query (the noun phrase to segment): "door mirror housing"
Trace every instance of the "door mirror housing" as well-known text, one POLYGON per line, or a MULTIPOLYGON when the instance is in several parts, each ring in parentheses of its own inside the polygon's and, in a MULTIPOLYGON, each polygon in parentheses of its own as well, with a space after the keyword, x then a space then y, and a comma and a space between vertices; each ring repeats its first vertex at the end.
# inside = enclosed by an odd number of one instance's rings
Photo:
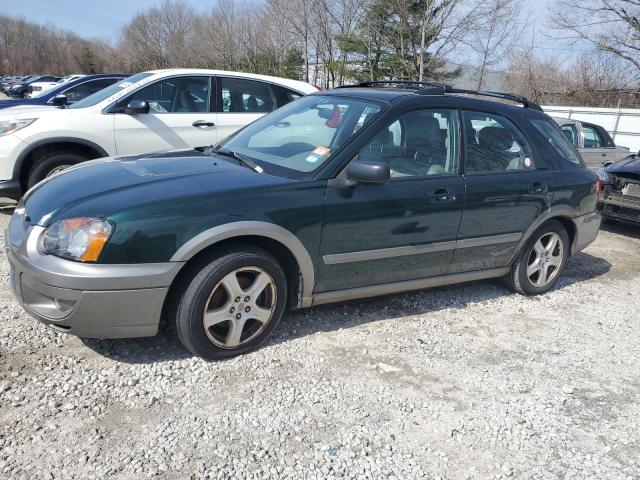
POLYGON ((150 112, 150 106, 148 102, 143 100, 132 100, 124 109, 124 113, 129 115, 146 114, 150 112))
POLYGON ((69 102, 68 103, 68 98, 66 94, 57 94, 59 95, 54 96, 52 100, 53 105, 58 107, 62 106, 66 106, 69 102))
POLYGON ((347 180, 360 183, 386 183, 390 178, 390 166, 385 162, 378 161, 360 160, 356 159, 347 166, 346 174, 347 180))

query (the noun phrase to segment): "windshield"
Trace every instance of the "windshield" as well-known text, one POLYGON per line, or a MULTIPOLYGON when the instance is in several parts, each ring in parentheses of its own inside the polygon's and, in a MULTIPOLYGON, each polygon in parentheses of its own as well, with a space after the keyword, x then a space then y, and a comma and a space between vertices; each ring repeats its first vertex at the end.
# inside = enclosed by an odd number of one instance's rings
POLYGON ((68 107, 73 109, 78 108, 84 108, 96 105, 102 101, 137 82, 152 75, 152 73, 144 72, 126 78, 119 82, 111 85, 93 94, 88 96, 81 100, 74 103, 68 107))
POLYGON ((258 120, 228 139, 221 141, 218 147, 244 155, 257 162, 267 170, 273 165, 274 173, 289 176, 297 176, 314 171, 327 162, 337 150, 359 131, 364 125, 374 119, 381 112, 381 106, 376 103, 336 96, 314 95, 304 97, 289 104, 258 120))

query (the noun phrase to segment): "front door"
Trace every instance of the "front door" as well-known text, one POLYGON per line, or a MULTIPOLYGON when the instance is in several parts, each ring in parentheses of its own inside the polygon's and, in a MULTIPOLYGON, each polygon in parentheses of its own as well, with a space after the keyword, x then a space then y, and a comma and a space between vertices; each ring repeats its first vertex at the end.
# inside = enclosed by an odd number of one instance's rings
POLYGON ((368 144, 360 151, 356 160, 387 161, 391 170, 391 179, 383 184, 358 184, 354 186, 327 187, 325 213, 316 286, 316 293, 436 276, 445 273, 453 255, 464 199, 464 179, 459 175, 457 111, 451 110, 437 110, 423 109, 405 113, 380 130, 368 144))
POLYGON ((549 208, 553 191, 552 173, 543 168, 541 160, 536 165, 536 158, 524 134, 510 120, 495 114, 479 112, 462 112, 464 129, 466 200, 459 230, 456 250, 448 273, 455 273, 504 267, 508 265, 525 233, 535 220, 549 208))
POLYGON ((142 88, 126 98, 118 106, 124 106, 133 100, 147 101, 150 106, 150 113, 131 115, 123 113, 115 113, 115 141, 118 154, 135 154, 162 150, 191 148, 199 146, 207 146, 216 143, 216 113, 211 111, 210 104, 211 78, 206 76, 178 76, 164 79, 142 88))

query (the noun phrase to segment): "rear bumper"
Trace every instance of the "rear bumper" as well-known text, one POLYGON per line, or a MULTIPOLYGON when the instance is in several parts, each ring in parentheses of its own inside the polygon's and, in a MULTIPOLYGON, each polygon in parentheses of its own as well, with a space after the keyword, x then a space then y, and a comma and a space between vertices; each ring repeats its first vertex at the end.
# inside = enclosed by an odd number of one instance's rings
POLYGON ((572 253, 575 253, 585 249, 596 240, 601 225, 602 217, 599 212, 593 212, 588 214, 579 216, 572 219, 575 227, 575 236, 572 248, 572 253))
POLYGON ((43 323, 60 331, 82 337, 97 338, 123 338, 153 336, 157 331, 165 299, 170 285, 182 264, 177 262, 157 264, 122 265, 90 265, 68 261, 49 255, 41 255, 36 248, 39 238, 43 231, 42 227, 29 227, 21 245, 15 245, 16 235, 10 231, 5 234, 7 253, 11 271, 11 284, 15 296, 28 313, 43 323))

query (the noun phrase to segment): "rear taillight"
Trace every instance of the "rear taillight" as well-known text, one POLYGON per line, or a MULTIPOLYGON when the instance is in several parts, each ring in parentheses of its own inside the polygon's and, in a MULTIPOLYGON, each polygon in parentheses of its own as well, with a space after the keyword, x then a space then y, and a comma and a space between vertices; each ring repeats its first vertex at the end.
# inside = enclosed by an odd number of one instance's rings
POLYGON ((603 192, 604 188, 602 183, 600 179, 597 179, 595 183, 595 193, 599 194, 603 192))
POLYGON ((314 85, 314 86, 318 91, 322 91, 322 87, 318 85, 314 85))

